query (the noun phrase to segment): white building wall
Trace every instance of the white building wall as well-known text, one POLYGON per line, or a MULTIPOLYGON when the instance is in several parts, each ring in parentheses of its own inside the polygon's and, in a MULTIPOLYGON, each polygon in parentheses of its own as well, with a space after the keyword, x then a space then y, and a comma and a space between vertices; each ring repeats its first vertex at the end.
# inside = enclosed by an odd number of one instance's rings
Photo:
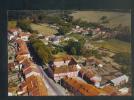
POLYGON ((16 36, 18 33, 19 32, 15 31, 12 33, 16 36))
POLYGON ((28 41, 28 38, 30 37, 26 36, 22 36, 21 39, 25 41, 28 41))
POLYGON ((38 76, 39 75, 40 77, 40 73, 38 73, 33 71, 29 73, 26 75, 26 79, 27 78, 33 75, 38 76))
POLYGON ((78 73, 78 71, 74 71, 76 72, 72 72, 64 73, 54 74, 54 80, 56 81, 61 80, 59 79, 66 77, 64 76, 73 77, 77 77, 78 73))
POLYGON ((71 61, 69 60, 65 61, 64 63, 64 61, 60 61, 54 62, 54 64, 57 68, 58 67, 66 65, 69 65, 67 64, 71 61))

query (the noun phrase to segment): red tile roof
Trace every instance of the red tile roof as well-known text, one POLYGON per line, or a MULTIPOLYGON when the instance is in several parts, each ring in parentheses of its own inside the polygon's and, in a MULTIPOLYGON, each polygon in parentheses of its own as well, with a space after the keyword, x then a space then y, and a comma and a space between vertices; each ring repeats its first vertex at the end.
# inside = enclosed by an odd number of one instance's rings
POLYGON ((64 61, 71 60, 73 58, 71 56, 64 54, 66 55, 54 55, 53 58, 54 62, 60 61, 64 61))
POLYGON ((90 69, 84 68, 82 68, 79 72, 80 74, 84 74, 86 77, 90 79, 91 77, 95 76, 95 72, 90 69))
POLYGON ((63 79, 64 81, 65 82, 76 90, 81 94, 85 96, 97 96, 101 94, 106 94, 106 92, 102 90, 97 88, 94 86, 84 82, 76 79, 77 78, 69 78, 67 77, 63 79))
POLYGON ((30 37, 32 35, 24 32, 22 32, 18 34, 18 37, 26 36, 30 37))
POLYGON ((77 71, 77 67, 75 66, 63 66, 59 67, 55 67, 54 70, 54 74, 65 73, 72 72, 76 72, 77 71))
POLYGON ((26 44, 23 40, 19 39, 15 41, 17 42, 15 43, 18 43, 18 48, 17 55, 19 55, 28 54, 29 52, 29 51, 26 44))
POLYGON ((113 86, 109 85, 107 85, 103 87, 102 90, 103 90, 110 95, 117 95, 118 90, 113 86))
POLYGON ((26 84, 28 88, 29 93, 30 91, 31 96, 47 96, 48 95, 46 86, 45 85, 41 77, 32 75, 33 76, 28 77, 26 80, 26 84))
POLYGON ((24 60, 28 58, 27 57, 23 55, 18 55, 16 58, 17 62, 18 60, 19 62, 24 60))
POLYGON ((16 28, 12 28, 7 30, 9 31, 7 32, 11 32, 11 33, 19 30, 16 28))

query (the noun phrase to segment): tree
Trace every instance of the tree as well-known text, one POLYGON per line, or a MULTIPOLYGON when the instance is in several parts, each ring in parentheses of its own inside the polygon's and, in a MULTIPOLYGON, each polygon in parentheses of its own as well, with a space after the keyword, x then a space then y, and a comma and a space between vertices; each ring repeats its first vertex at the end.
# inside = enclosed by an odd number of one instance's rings
POLYGON ((41 58, 44 64, 49 62, 52 58, 52 50, 40 40, 31 40, 32 45, 35 51, 39 57, 40 58, 41 58))
POLYGON ((18 20, 17 23, 17 27, 20 27, 22 30, 31 32, 32 30, 32 29, 30 25, 31 21, 30 20, 26 20, 24 19, 22 20, 18 20))
POLYGON ((70 27, 66 26, 63 26, 59 28, 58 31, 58 35, 64 35, 70 31, 70 27))
POLYGON ((71 49, 71 53, 72 55, 76 55, 76 50, 73 46, 71 49))
POLYGON ((79 41, 69 40, 66 46, 64 47, 66 52, 69 54, 80 55, 81 55, 82 51, 81 53, 83 47, 79 41))

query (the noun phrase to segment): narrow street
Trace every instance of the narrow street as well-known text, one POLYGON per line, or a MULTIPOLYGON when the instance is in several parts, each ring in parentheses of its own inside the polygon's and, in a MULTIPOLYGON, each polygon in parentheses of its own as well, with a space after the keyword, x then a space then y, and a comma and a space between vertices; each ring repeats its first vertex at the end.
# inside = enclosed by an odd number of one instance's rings
POLYGON ((48 90, 48 94, 52 96, 61 96, 66 95, 66 92, 64 88, 59 85, 59 84, 54 82, 51 78, 50 79, 44 71, 43 72, 42 65, 39 60, 37 56, 33 50, 32 49, 29 43, 28 46, 30 53, 33 58, 34 63, 37 64, 38 67, 41 73, 44 77, 44 82, 48 90))
POLYGON ((61 96, 66 95, 65 90, 65 89, 58 84, 54 82, 51 78, 49 78, 43 70, 41 66, 38 66, 38 68, 39 68, 41 72, 44 77, 45 83, 47 85, 48 91, 50 94, 51 95, 56 95, 61 96))

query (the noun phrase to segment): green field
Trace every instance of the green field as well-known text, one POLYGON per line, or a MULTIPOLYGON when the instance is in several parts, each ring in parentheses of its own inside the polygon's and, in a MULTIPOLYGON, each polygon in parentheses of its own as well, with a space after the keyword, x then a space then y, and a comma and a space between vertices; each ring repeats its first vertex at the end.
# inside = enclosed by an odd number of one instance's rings
POLYGON ((8 29, 12 28, 16 28, 16 23, 17 25, 16 21, 8 21, 8 29))
POLYGON ((103 47, 108 49, 114 52, 120 52, 131 53, 131 44, 129 43, 118 40, 113 39, 111 40, 106 40, 99 42, 95 41, 91 42, 92 44, 98 47, 103 47))
POLYGON ((85 37, 83 36, 78 33, 79 34, 75 33, 72 33, 67 36, 72 37, 73 37, 79 40, 79 39, 83 39, 85 37))
POLYGON ((50 25, 46 24, 36 24, 32 23, 31 26, 33 30, 36 30, 40 33, 45 34, 43 35, 48 35, 57 33, 57 30, 54 29, 48 26, 50 25))
POLYGON ((107 16, 107 18, 109 21, 109 23, 105 24, 106 26, 111 27, 118 26, 120 24, 124 25, 122 26, 127 26, 131 27, 131 14, 130 13, 120 12, 113 12, 109 11, 111 12, 105 11, 76 11, 71 14, 74 18, 75 19, 79 19, 80 18, 82 20, 90 22, 99 22, 99 19, 103 16, 107 16))

